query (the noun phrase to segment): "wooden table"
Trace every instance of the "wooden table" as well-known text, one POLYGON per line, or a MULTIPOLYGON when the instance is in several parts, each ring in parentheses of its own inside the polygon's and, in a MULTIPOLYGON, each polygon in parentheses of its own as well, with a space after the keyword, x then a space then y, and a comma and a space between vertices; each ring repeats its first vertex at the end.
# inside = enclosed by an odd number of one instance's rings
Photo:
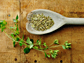
MULTIPOLYGON (((57 30, 52 33, 45 35, 36 35, 30 34, 30 33, 26 31, 26 24, 27 20, 26 18, 27 14, 33 10, 38 9, 46 9, 54 11, 61 14, 62 15, 66 17, 71 17, 76 18, 74 17, 80 18, 84 18, 84 0, 0 0, 0 20, 6 20, 8 24, 8 26, 14 25, 13 24, 13 20, 11 20, 15 18, 18 13, 19 17, 19 20, 21 35, 24 34, 25 36, 25 40, 28 37, 32 38, 35 41, 40 38, 42 39, 42 42, 46 42, 47 44, 48 45, 52 43, 54 41, 52 40, 58 39, 60 44, 63 44, 66 40, 72 43, 72 49, 68 50, 61 50, 61 48, 59 48, 60 50, 60 52, 57 58, 55 59, 49 58, 51 59, 45 58, 45 57, 43 52, 40 52, 35 50, 31 50, 30 53, 26 54, 25 55, 23 51, 24 47, 21 47, 17 44, 15 48, 13 47, 12 40, 7 37, 3 31, 3 34, 0 30, 0 63, 36 63, 34 62, 39 63, 84 63, 84 36, 83 38, 84 34, 84 25, 66 25, 57 30)), ((9 33, 11 33, 9 32, 11 31, 6 29, 6 32, 9 33)))

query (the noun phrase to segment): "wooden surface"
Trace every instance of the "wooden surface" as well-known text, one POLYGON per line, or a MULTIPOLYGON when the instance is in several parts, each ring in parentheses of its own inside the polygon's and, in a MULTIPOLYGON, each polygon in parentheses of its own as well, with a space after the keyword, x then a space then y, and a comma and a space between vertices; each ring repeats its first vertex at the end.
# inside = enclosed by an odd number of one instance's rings
MULTIPOLYGON (((62 44, 66 41, 66 40, 72 43, 72 49, 68 50, 62 50, 62 48, 59 48, 60 51, 58 57, 55 59, 49 58, 51 59, 45 58, 45 57, 43 52, 40 52, 35 50, 31 50, 30 53, 26 54, 23 53, 23 51, 24 47, 21 47, 18 45, 14 48, 11 40, 6 36, 4 32, 2 33, 0 30, 0 63, 35 63, 35 61, 37 61, 36 63, 84 63, 84 44, 83 46, 84 42, 84 25, 79 25, 81 26, 75 25, 66 25, 55 31, 49 34, 45 35, 40 35, 42 36, 36 35, 31 34, 26 31, 26 24, 27 20, 26 18, 27 14, 33 10, 38 9, 46 9, 54 11, 61 14, 62 15, 66 17, 73 17, 84 18, 84 0, 0 0, 0 20, 6 20, 8 22, 8 26, 14 25, 13 24, 12 18, 13 19, 15 18, 18 13, 19 17, 19 20, 21 35, 24 34, 25 36, 25 40, 28 37, 32 38, 35 41, 40 38, 42 39, 42 42, 46 42, 49 46, 53 41, 53 40, 58 39, 61 45, 62 44)), ((9 32, 11 31, 6 29, 7 33, 11 33, 9 32)))

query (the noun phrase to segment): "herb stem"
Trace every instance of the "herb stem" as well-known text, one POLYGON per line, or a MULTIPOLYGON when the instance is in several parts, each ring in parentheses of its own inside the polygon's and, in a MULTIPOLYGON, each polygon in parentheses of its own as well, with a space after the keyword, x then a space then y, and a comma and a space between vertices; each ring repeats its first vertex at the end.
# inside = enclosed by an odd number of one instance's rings
MULTIPOLYGON (((23 40, 26 44, 26 41, 25 41, 18 36, 17 34, 17 37, 21 40, 23 40)), ((16 30, 11 29, 10 29, 11 28, 7 26, 9 29, 14 32, 16 30)))
POLYGON ((11 39, 13 40, 15 39, 11 38, 4 30, 5 34, 11 39))
POLYGON ((56 45, 58 46, 52 46, 48 48, 53 48, 58 47, 63 45, 56 45))
MULTIPOLYGON (((5 33, 8 37, 16 42, 20 42, 21 41, 17 41, 12 38, 4 31, 5 33)), ((27 44, 23 43, 25 46, 29 46, 27 44)))
POLYGON ((54 44, 53 42, 52 44, 48 45, 50 46, 54 44))

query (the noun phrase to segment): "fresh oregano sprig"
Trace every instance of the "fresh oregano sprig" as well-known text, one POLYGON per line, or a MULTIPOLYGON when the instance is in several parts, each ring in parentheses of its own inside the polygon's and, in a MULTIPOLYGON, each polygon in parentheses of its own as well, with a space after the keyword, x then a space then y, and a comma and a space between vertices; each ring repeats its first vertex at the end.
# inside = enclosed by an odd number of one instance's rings
POLYGON ((28 37, 25 42, 24 38, 24 34, 22 37, 19 37, 20 31, 19 32, 18 21, 18 16, 17 14, 16 19, 13 19, 14 25, 15 26, 10 26, 9 28, 6 24, 8 23, 4 20, 0 20, 0 28, 2 32, 4 31, 7 36, 11 39, 12 39, 14 48, 16 44, 16 42, 21 46, 25 45, 27 47, 24 48, 24 52, 25 54, 29 53, 31 49, 34 49, 39 51, 44 52, 45 56, 46 57, 51 58, 49 57, 56 58, 57 57, 59 50, 55 50, 51 49, 54 48, 62 46, 63 49, 70 49, 71 47, 71 43, 67 43, 69 42, 67 40, 64 45, 59 45, 59 41, 57 39, 55 40, 54 41, 49 47, 46 43, 47 42, 43 42, 42 44, 41 39, 42 38, 38 39, 35 43, 33 40, 34 39, 31 39, 28 37), (4 29, 6 28, 7 27, 13 32, 10 34, 6 33, 4 29), (53 47, 53 45, 54 45, 54 46, 53 47))

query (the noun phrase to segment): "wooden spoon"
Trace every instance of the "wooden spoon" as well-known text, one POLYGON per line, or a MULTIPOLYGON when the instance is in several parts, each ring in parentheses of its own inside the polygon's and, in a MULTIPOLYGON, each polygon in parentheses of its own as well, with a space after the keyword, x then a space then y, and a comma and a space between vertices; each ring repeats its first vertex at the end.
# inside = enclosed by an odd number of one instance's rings
POLYGON ((28 32, 33 34, 40 35, 46 34, 52 32, 56 30, 62 26, 66 24, 72 24, 79 25, 83 25, 84 23, 84 18, 68 18, 61 15, 55 12, 49 10, 43 9, 36 9, 38 10, 34 10, 27 15, 28 24, 27 22, 26 27, 26 28, 28 32), (53 19, 54 23, 54 24, 51 28, 44 31, 38 31, 32 28, 30 22, 29 24, 30 17, 34 14, 42 14, 42 12, 45 16, 49 16, 53 19))

